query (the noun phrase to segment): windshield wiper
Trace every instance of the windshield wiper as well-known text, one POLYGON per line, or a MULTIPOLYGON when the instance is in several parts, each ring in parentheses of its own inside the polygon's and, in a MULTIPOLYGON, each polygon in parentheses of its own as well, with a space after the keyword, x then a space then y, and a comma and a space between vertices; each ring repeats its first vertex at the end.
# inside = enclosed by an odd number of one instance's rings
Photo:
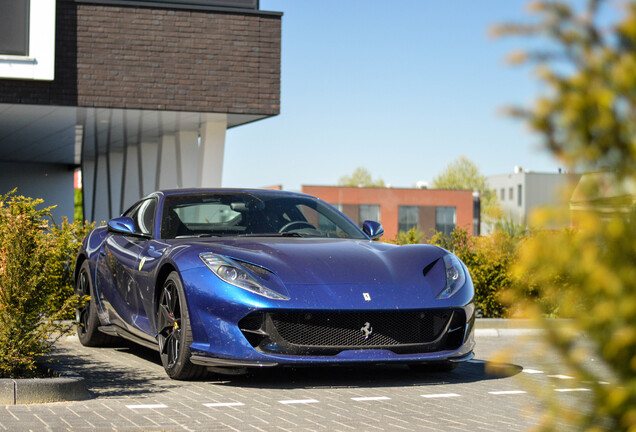
POLYGON ((219 234, 207 233, 202 233, 200 234, 181 235, 175 237, 176 239, 191 238, 211 237, 223 237, 219 234))
POLYGON ((284 232, 282 233, 259 233, 241 234, 237 236, 242 237, 302 237, 311 236, 309 235, 304 235, 300 233, 296 232, 284 232))

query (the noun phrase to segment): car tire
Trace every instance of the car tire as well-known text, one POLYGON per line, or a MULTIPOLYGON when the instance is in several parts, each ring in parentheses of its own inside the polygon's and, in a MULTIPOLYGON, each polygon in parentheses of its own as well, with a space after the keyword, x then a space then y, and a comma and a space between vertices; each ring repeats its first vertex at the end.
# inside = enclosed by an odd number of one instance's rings
POLYGON ((447 361, 440 361, 438 362, 415 363, 408 365, 411 370, 418 372, 425 372, 429 373, 434 372, 447 372, 452 370, 458 367, 459 363, 447 361))
POLYGON ((182 284, 178 273, 174 271, 166 278, 162 286, 157 307, 157 315, 158 339, 161 361, 168 376, 173 379, 180 380, 187 380, 203 377, 207 372, 207 368, 192 364, 190 360, 191 355, 190 346, 193 342, 188 311, 182 284))
POLYGON ((89 263, 86 259, 82 264, 76 280, 75 293, 79 296, 89 296, 90 298, 82 307, 76 309, 76 314, 77 334, 81 344, 85 346, 94 347, 109 345, 116 341, 115 338, 99 331, 98 328, 100 324, 97 312, 97 302, 95 298, 89 263))

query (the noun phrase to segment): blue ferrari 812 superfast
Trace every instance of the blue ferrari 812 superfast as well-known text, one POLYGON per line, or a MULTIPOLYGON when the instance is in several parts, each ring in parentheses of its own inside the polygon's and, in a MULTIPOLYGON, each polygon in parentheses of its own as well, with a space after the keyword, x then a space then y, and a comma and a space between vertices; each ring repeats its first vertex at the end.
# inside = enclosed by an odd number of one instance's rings
POLYGON ((167 374, 174 379, 200 378, 208 369, 367 363, 402 363, 418 369, 449 369, 474 356, 474 289, 467 268, 455 255, 439 247, 424 244, 400 246, 376 241, 384 232, 379 222, 365 221, 361 228, 329 204, 306 194, 267 190, 225 189, 160 190, 143 198, 122 215, 91 231, 84 240, 77 258, 75 274, 76 293, 90 299, 76 312, 78 337, 85 346, 100 346, 119 336, 157 350, 167 374))

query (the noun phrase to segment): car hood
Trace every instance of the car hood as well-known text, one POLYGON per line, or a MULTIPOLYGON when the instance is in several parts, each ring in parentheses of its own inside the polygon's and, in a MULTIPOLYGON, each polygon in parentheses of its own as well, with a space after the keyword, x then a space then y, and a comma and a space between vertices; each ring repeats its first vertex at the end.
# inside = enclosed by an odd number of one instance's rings
POLYGON ((448 252, 440 248, 428 245, 418 245, 398 246, 365 240, 302 238, 260 238, 241 238, 221 241, 214 239, 196 242, 201 251, 206 250, 238 260, 261 266, 275 273, 285 285, 394 285, 422 284, 424 268, 448 252))

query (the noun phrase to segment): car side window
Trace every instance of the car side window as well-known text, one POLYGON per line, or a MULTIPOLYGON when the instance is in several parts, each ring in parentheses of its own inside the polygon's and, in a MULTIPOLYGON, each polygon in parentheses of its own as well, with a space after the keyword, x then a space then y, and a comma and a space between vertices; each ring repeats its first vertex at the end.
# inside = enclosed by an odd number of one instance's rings
POLYGON ((132 218, 136 225, 137 230, 143 234, 151 235, 153 230, 156 206, 156 200, 151 198, 143 201, 126 213, 125 216, 132 218))

